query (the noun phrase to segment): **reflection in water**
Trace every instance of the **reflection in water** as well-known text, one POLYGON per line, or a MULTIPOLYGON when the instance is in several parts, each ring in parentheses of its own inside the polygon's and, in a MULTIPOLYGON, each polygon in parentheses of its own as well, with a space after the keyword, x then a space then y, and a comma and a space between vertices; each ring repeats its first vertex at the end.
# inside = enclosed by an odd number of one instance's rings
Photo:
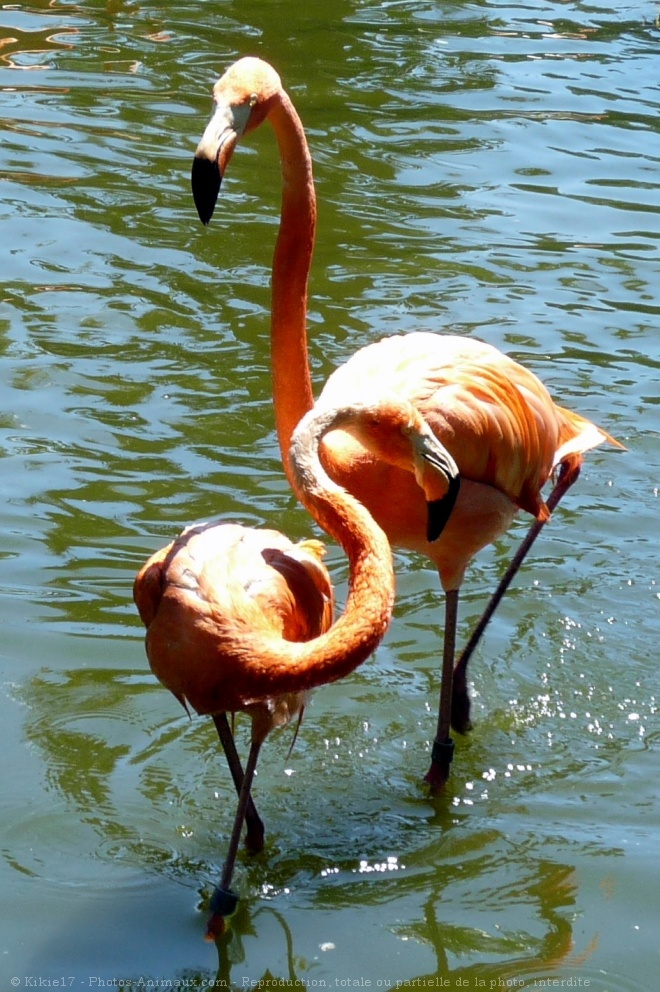
MULTIPOLYGON (((566 866, 540 861, 537 870, 537 877, 527 885, 525 898, 530 914, 543 921, 544 932, 540 938, 531 941, 528 933, 512 933, 491 938, 469 927, 460 928, 438 922, 438 907, 442 902, 442 888, 435 889, 423 903, 423 920, 398 930, 406 933, 406 939, 415 940, 433 948, 436 964, 434 971, 402 982, 402 986, 431 987, 438 984, 438 979, 446 979, 452 989, 463 984, 467 988, 494 988, 491 982, 514 980, 517 987, 525 987, 536 976, 541 977, 565 964, 582 965, 582 960, 569 960, 573 944, 570 908, 575 905, 575 882, 573 870, 566 866), (450 964, 462 956, 487 958, 483 963, 464 966, 450 964)), ((220 964, 215 978, 224 986, 238 988, 243 986, 242 976, 232 980, 232 971, 239 971, 247 956, 243 941, 244 935, 259 938, 259 916, 270 913, 278 922, 285 938, 287 974, 275 975, 269 970, 258 980, 266 987, 280 978, 304 984, 296 958, 294 937, 284 915, 266 906, 252 913, 248 921, 237 917, 231 929, 216 942, 220 964)))
MULTIPOLYGON (((538 843, 521 844, 516 853, 519 864, 514 883, 497 882, 497 872, 512 858, 513 846, 495 829, 462 838, 462 818, 439 816, 440 836, 432 818, 427 831, 406 836, 408 869, 402 864, 355 867, 356 858, 344 852, 352 830, 350 821, 319 821, 318 834, 334 835, 334 867, 309 871, 315 860, 313 849, 297 855, 288 850, 284 860, 269 847, 247 872, 266 879, 260 904, 247 897, 242 900, 226 934, 217 940, 219 966, 215 981, 239 987, 263 927, 275 919, 284 937, 286 974, 270 964, 261 979, 266 985, 279 976, 293 981, 307 972, 296 950, 296 932, 286 913, 263 901, 274 898, 276 882, 282 892, 297 891, 310 910, 327 908, 376 907, 385 901, 418 906, 407 923, 397 922, 392 931, 398 940, 432 948, 436 961, 435 970, 421 977, 419 982, 431 984, 431 978, 465 979, 476 989, 480 980, 544 975, 569 962, 572 945, 572 908, 576 901, 576 878, 571 866, 540 857, 538 843), (488 925, 479 926, 482 900, 490 905, 488 925), (520 927, 521 909, 530 925, 520 927), (430 852, 441 841, 440 854, 430 852)), ((200 779, 190 783, 186 774, 184 792, 169 769, 181 763, 181 746, 189 753, 190 768, 196 768, 200 753, 215 762, 217 748, 197 733, 204 721, 161 721, 149 700, 159 701, 161 693, 149 675, 141 679, 131 671, 75 669, 59 674, 46 671, 31 679, 21 697, 30 709, 25 732, 43 756, 48 784, 76 815, 68 819, 74 845, 83 824, 97 834, 96 860, 136 867, 189 882, 201 871, 214 878, 216 867, 195 851, 196 827, 188 828, 194 843, 186 845, 186 824, 208 814, 192 808, 200 779), (158 827, 173 803, 182 823, 175 851, 163 842, 168 833, 158 827), (132 787, 140 794, 140 815, 131 796, 132 787)), ((24 843, 12 840, 18 869, 39 875, 44 867, 22 858, 36 839, 30 834, 24 843)), ((234 802, 227 782, 225 828, 229 826, 234 802)), ((203 894, 198 909, 204 913, 210 890, 203 894)), ((317 863, 329 864, 327 845, 317 863)), ((84 875, 79 864, 74 884, 80 885, 84 875)))
MULTIPOLYGON (((105 58, 101 65, 105 72, 137 73, 144 64, 138 59, 108 59, 107 55, 121 54, 121 30, 127 17, 135 16, 137 9, 135 4, 124 0, 111 0, 94 11, 94 19, 84 5, 73 3, 62 4, 55 0, 33 0, 29 9, 21 9, 20 5, 2 7, 0 31, 0 68, 34 71, 60 69, 63 54, 81 46, 81 58, 85 56, 84 48, 85 36, 93 27, 104 25, 109 33, 107 38, 116 44, 99 43, 98 50, 105 58)), ((146 14, 144 39, 156 43, 172 41, 172 33, 164 29, 164 23, 158 13, 146 14)))
POLYGON ((16 36, 2 33, 8 29, 6 6, 3 11, 5 23, 0 27, 0 64, 4 63, 5 68, 34 71, 53 68, 54 58, 56 53, 72 49, 74 45, 73 39, 79 34, 78 29, 67 23, 54 29, 50 26, 46 29, 39 27, 43 22, 43 15, 40 15, 36 24, 31 24, 30 15, 24 12, 14 11, 16 22, 12 27, 16 36))
POLYGON ((82 668, 60 673, 45 671, 32 679, 20 695, 30 708, 30 718, 26 724, 26 736, 45 755, 47 788, 60 794, 79 815, 80 822, 94 829, 101 847, 111 843, 129 846, 137 841, 136 830, 122 823, 113 792, 114 777, 122 762, 134 760, 122 726, 126 716, 127 685, 130 685, 131 706, 137 703, 150 686, 137 684, 132 672, 112 672, 82 668))
MULTIPOLYGON (((424 905, 424 924, 418 928, 417 938, 430 940, 437 956, 435 976, 450 977, 456 982, 460 979, 468 981, 468 987, 479 987, 480 982, 486 982, 486 988, 494 979, 515 979, 556 969, 566 962, 572 947, 571 915, 566 910, 575 904, 575 872, 566 866, 540 860, 536 868, 536 875, 521 885, 529 916, 542 921, 543 934, 534 941, 530 941, 529 935, 512 932, 496 936, 483 933, 478 935, 472 930, 439 923, 437 917, 437 909, 442 900, 441 894, 437 894, 424 905), (465 967, 450 967, 450 957, 455 960, 475 950, 485 957, 496 954, 498 958, 495 968, 490 961, 465 967)), ((422 984, 430 981, 431 975, 421 979, 422 984)))

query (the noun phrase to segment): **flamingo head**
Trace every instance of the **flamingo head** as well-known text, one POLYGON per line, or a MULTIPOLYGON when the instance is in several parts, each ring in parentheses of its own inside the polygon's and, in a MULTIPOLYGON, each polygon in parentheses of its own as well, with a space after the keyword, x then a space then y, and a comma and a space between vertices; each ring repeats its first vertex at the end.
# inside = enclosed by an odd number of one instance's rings
POLYGON ((191 178, 193 197, 202 223, 207 225, 212 217, 223 176, 237 143, 243 135, 255 129, 265 120, 282 89, 280 78, 273 68, 263 60, 253 57, 245 57, 233 64, 215 84, 213 92, 215 111, 198 145, 193 162, 191 178))
POLYGON ((460 478, 458 466, 451 455, 435 435, 420 413, 412 403, 398 398, 380 398, 369 415, 361 414, 361 441, 371 450, 384 460, 414 474, 418 485, 425 494, 427 506, 427 540, 431 543, 439 538, 453 510, 460 488, 460 478))
POLYGON ((305 463, 305 448, 318 446, 322 437, 331 430, 339 429, 350 433, 373 455, 384 462, 414 474, 417 483, 424 493, 427 505, 427 541, 432 542, 438 539, 451 515, 460 487, 459 469, 451 455, 435 435, 420 413, 411 402, 392 396, 378 395, 336 405, 319 403, 303 418, 294 433, 292 445, 292 462, 299 467, 305 463))

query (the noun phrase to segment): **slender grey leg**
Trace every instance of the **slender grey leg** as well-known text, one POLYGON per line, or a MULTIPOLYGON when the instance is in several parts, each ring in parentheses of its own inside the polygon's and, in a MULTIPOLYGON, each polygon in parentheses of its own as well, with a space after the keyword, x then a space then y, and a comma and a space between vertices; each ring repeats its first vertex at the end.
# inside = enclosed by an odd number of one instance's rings
POLYGON ((214 939, 219 937, 225 928, 225 918, 234 911, 238 902, 238 896, 230 887, 242 829, 250 799, 250 792, 260 749, 262 742, 252 742, 250 749, 243 779, 238 798, 238 804, 220 883, 215 890, 211 899, 211 915, 207 924, 207 938, 214 939))
MULTIPOLYGON (((240 794, 244 779, 244 775, 239 755, 236 749, 234 738, 225 712, 212 715, 227 762, 237 794, 240 794)), ((251 796, 249 794, 245 814, 246 832, 246 846, 253 855, 263 850, 265 830, 263 823, 259 816, 251 796)))
POLYGON ((442 676, 436 736, 433 744, 431 765, 425 779, 434 792, 441 790, 448 777, 454 749, 454 743, 450 736, 453 681, 453 673, 459 594, 459 590, 451 590, 446 593, 442 676))

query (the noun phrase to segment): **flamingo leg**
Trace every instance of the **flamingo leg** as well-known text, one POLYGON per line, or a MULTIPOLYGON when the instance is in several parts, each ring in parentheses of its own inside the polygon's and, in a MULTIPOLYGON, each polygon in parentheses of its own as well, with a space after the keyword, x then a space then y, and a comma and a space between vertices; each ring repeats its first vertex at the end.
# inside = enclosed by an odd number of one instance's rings
POLYGON ((459 589, 446 592, 445 609, 445 623, 441 685, 436 736, 433 744, 431 765, 425 777, 426 781, 434 792, 441 790, 448 777, 454 749, 454 743, 450 736, 451 717, 452 707, 453 675, 459 594, 459 589))
MULTIPOLYGON (((236 791, 240 795, 244 780, 244 773, 226 713, 213 714, 213 719, 227 762, 236 791)), ((249 852, 253 854, 259 853, 264 847, 265 828, 250 794, 248 794, 245 816, 245 821, 247 830, 245 843, 249 852)))
POLYGON ((251 788, 262 741, 252 741, 238 797, 238 803, 220 883, 215 889, 210 902, 211 915, 207 924, 206 936, 210 939, 218 938, 225 928, 225 918, 235 911, 239 896, 230 888, 240 838, 248 807, 251 800, 251 788))
MULTIPOLYGON (((545 523, 538 520, 534 522, 509 565, 468 641, 454 670, 453 677, 453 691, 451 697, 451 726, 459 732, 464 733, 471 729, 470 712, 470 702, 467 684, 467 665, 488 623, 545 523)), ((580 471, 581 459, 573 458, 561 463, 557 481, 547 501, 548 509, 552 512, 571 486, 577 479, 580 471)))

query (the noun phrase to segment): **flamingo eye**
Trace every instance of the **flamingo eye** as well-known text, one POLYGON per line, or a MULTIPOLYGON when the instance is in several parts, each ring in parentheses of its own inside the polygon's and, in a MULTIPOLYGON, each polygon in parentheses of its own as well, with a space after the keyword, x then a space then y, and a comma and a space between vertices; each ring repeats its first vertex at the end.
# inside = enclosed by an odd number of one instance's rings
POLYGON ((258 102, 258 96, 256 93, 252 93, 249 99, 249 104, 250 108, 253 108, 258 102))

